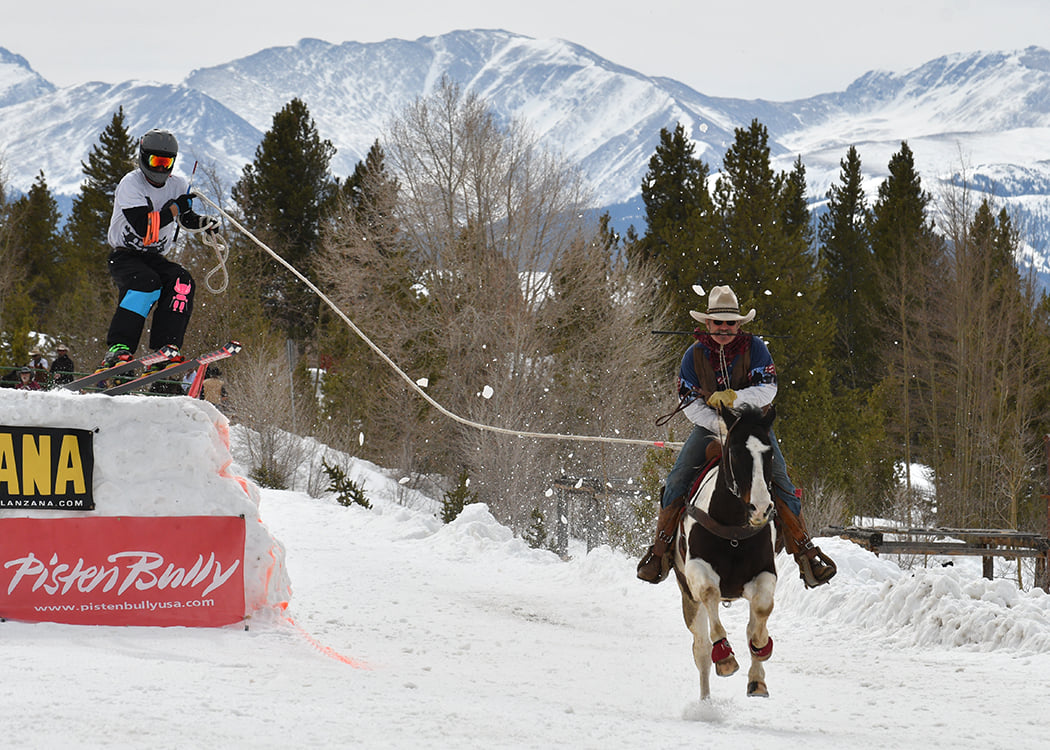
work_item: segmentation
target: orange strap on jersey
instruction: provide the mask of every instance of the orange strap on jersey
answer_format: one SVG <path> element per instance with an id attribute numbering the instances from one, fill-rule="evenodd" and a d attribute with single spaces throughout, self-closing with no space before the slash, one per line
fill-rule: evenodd
<path id="1" fill-rule="evenodd" d="M 144 245 L 148 246 L 154 244 L 159 240 L 160 222 L 160 215 L 159 211 L 153 211 L 148 214 L 148 223 L 146 235 L 144 239 Z"/>

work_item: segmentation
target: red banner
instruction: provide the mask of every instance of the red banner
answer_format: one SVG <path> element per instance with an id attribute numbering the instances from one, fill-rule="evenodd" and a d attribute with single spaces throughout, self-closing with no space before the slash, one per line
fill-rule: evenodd
<path id="1" fill-rule="evenodd" d="M 19 621 L 46 621 L 73 624 L 135 626 L 223 626 L 243 620 L 245 612 L 243 568 L 245 525 L 243 517 L 188 516 L 180 517 L 102 517 L 47 519 L 11 518 L 0 519 L 0 617 Z"/>

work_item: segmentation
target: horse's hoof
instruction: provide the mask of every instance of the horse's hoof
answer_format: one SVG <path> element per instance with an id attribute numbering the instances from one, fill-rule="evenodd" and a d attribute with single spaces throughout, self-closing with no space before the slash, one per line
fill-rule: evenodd
<path id="1" fill-rule="evenodd" d="M 762 681 L 751 681 L 747 687 L 747 693 L 748 697 L 769 697 L 769 693 L 766 684 Z"/>
<path id="2" fill-rule="evenodd" d="M 715 663 L 715 668 L 717 676 L 729 676 L 737 672 L 739 668 L 738 662 L 733 655 L 731 655 L 723 660 Z"/>
<path id="3" fill-rule="evenodd" d="M 770 659 L 773 649 L 773 642 L 770 636 L 767 643 L 763 648 L 756 648 L 754 644 L 749 640 L 749 648 L 753 658 L 756 661 L 764 661 Z"/>

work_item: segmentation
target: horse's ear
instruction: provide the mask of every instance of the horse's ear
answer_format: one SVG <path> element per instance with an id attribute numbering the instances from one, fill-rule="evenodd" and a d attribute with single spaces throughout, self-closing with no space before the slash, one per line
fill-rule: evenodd
<path id="1" fill-rule="evenodd" d="M 764 408 L 762 424 L 766 427 L 770 427 L 775 418 L 776 414 L 775 405 L 771 404 Z"/>
<path id="2" fill-rule="evenodd" d="M 732 429 L 733 425 L 737 422 L 740 416 L 739 412 L 732 408 L 728 407 L 723 404 L 720 404 L 717 410 L 717 412 L 724 422 L 728 431 Z"/>

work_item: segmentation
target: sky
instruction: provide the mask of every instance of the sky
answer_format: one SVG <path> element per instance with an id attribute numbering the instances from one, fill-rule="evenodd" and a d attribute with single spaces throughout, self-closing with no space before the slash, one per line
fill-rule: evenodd
<path id="1" fill-rule="evenodd" d="M 37 72 L 60 87 L 96 80 L 113 83 L 134 79 L 179 83 L 193 70 L 225 63 L 269 47 L 291 45 L 303 38 L 317 38 L 331 43 L 380 41 L 390 38 L 415 39 L 461 29 L 501 29 L 536 38 L 558 38 L 574 42 L 609 60 L 647 75 L 671 77 L 706 95 L 784 101 L 842 89 L 865 72 L 876 69 L 903 72 L 944 54 L 1020 49 L 1032 45 L 1050 48 L 1050 4 L 1042 0 L 1003 0 L 993 3 L 976 0 L 864 0 L 811 0 L 801 6 L 776 0 L 755 0 L 745 3 L 673 0 L 658 4 L 624 0 L 565 2 L 561 0 L 497 3 L 486 0 L 402 0 L 392 3 L 333 0 L 262 1 L 230 0 L 175 10 L 110 0 L 88 3 L 71 0 L 9 3 L 0 30 L 0 46 L 24 57 Z"/>
<path id="2" fill-rule="evenodd" d="M 1020 589 L 1007 577 L 984 581 L 978 559 L 954 558 L 954 566 L 905 569 L 839 538 L 816 540 L 840 569 L 830 585 L 804 590 L 792 560 L 780 554 L 776 605 L 769 622 L 774 654 L 765 664 L 769 699 L 747 698 L 746 606 L 739 602 L 720 611 L 741 667 L 732 677 L 712 677 L 712 696 L 703 703 L 674 579 L 655 586 L 635 579 L 635 560 L 618 549 L 572 541 L 567 559 L 530 547 L 494 519 L 485 504 L 472 504 L 448 526 L 435 517 L 437 503 L 400 488 L 398 475 L 361 460 L 330 454 L 364 490 L 373 508 L 340 506 L 331 494 L 316 499 L 303 492 L 303 475 L 291 490 L 238 489 L 246 464 L 243 427 L 231 428 L 211 405 L 188 399 L 0 390 L 0 405 L 8 425 L 94 426 L 96 516 L 201 516 L 246 513 L 248 528 L 279 546 L 280 580 L 244 627 L 143 627 L 0 620 L 0 724 L 5 746 L 25 750 L 132 748 L 494 748 L 601 750 L 702 746 L 707 750 L 845 750 L 977 747 L 998 750 L 1045 747 L 1046 715 L 1040 707 L 1050 672 L 1050 595 Z M 256 592 L 266 567 L 252 562 L 258 548 L 245 555 L 245 589 Z M 55 518 L 56 511 L 0 511 L 0 522 L 17 515 Z M 316 462 L 322 446 L 306 441 L 302 450 Z M 163 427 L 164 440 L 144 438 Z"/>

